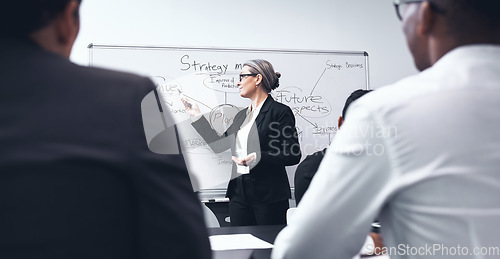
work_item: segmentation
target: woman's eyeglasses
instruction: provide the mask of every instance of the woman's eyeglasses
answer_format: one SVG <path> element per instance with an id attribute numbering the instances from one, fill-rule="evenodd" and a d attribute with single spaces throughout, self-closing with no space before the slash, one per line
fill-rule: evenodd
<path id="1" fill-rule="evenodd" d="M 243 78 L 250 76 L 255 76 L 259 74 L 251 73 L 253 74 L 240 74 L 239 77 L 239 81 L 242 81 Z"/>

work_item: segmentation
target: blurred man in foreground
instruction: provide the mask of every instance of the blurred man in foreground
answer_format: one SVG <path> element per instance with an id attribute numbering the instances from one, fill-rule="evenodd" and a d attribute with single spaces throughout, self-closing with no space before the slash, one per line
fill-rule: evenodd
<path id="1" fill-rule="evenodd" d="M 74 259 L 103 258 L 129 259 L 148 258 L 211 258 L 211 253 L 200 204 L 192 190 L 183 157 L 179 154 L 158 155 L 148 149 L 142 122 L 141 102 L 154 88 L 150 80 L 133 75 L 78 66 L 67 60 L 79 29 L 79 0 L 34 0 L 16 1 L 10 0 L 3 4 L 0 13 L 0 238 L 0 258 L 70 258 Z"/>
<path id="2" fill-rule="evenodd" d="M 271 258 L 352 258 L 359 250 L 370 228 L 372 221 L 379 213 L 386 249 L 375 254 L 388 253 L 392 258 L 435 258 L 460 255 L 460 258 L 483 258 L 487 256 L 499 258 L 500 225 L 497 220 L 500 216 L 500 193 L 500 135 L 498 131 L 500 124 L 500 24 L 497 12 L 500 7 L 500 1 L 454 0 L 403 0 L 395 2 L 396 10 L 417 68 L 423 72 L 376 91 L 360 99 L 349 108 L 347 120 L 329 148 L 320 167 L 289 225 L 277 237 Z"/>

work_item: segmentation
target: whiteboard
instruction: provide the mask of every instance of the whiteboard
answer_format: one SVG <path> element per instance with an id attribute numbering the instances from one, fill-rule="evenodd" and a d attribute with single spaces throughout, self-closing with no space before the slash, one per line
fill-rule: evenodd
<path id="1" fill-rule="evenodd" d="M 239 110 L 250 105 L 250 100 L 240 97 L 237 85 L 243 62 L 253 59 L 264 59 L 272 63 L 276 71 L 281 73 L 280 86 L 271 93 L 275 100 L 289 106 L 296 117 L 296 123 L 302 154 L 302 159 L 316 151 L 321 150 L 330 144 L 337 131 L 337 122 L 347 97 L 356 89 L 369 89 L 368 54 L 363 51 L 334 51 L 288 50 L 199 48 L 187 47 L 119 46 L 89 44 L 89 66 L 101 67 L 130 72 L 150 77 L 156 85 L 158 94 L 162 97 L 162 107 L 171 113 L 180 133 L 180 141 L 190 174 L 196 176 L 198 182 L 194 189 L 204 191 L 225 190 L 230 179 L 232 162 L 230 150 L 219 154 L 213 153 L 203 139 L 190 124 L 190 116 L 186 113 L 180 98 L 186 97 L 196 102 L 215 130 L 221 134 L 230 126 L 234 117 Z M 290 185 L 293 186 L 293 179 L 296 166 L 291 166 L 287 168 Z"/>

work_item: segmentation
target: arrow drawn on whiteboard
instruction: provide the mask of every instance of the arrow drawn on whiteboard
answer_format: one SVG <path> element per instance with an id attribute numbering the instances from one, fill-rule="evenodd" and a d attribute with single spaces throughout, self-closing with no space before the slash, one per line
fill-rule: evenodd
<path id="1" fill-rule="evenodd" d="M 318 127 L 317 123 L 312 123 L 312 122 L 308 120 L 304 117 L 301 115 L 297 113 L 296 115 L 300 116 L 302 118 L 316 128 Z"/>
<path id="2" fill-rule="evenodd" d="M 186 95 L 183 93 L 181 94 L 183 95 L 189 99 L 190 99 L 197 102 L 198 103 L 202 104 L 203 105 L 211 110 L 213 109 L 213 108 L 205 104 L 204 103 L 197 100 L 191 97 Z"/>
<path id="3" fill-rule="evenodd" d="M 326 67 L 319 78 L 311 91 L 310 95 L 312 95 L 312 94 L 314 91 L 317 85 L 326 71 L 327 69 Z"/>

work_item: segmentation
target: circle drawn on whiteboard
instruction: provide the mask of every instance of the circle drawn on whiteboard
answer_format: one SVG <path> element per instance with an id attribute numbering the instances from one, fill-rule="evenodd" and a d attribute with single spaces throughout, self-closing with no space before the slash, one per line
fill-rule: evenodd
<path id="1" fill-rule="evenodd" d="M 271 94 L 275 100 L 284 104 L 285 104 L 291 108 L 295 116 L 299 116 L 307 118 L 320 118 L 328 116 L 331 113 L 332 109 L 331 105 L 326 96 L 320 93 L 316 90 L 307 89 L 303 89 L 299 87 L 294 86 L 290 86 L 279 90 L 277 89 L 271 93 Z"/>
<path id="2" fill-rule="evenodd" d="M 207 76 L 203 81 L 204 86 L 215 91 L 229 93 L 239 93 L 239 89 L 237 84 L 238 80 L 236 79 L 236 75 L 226 74 L 221 75 L 215 74 Z"/>
<path id="3" fill-rule="evenodd" d="M 229 104 L 222 104 L 217 106 L 210 112 L 209 121 L 213 129 L 220 135 L 224 133 L 232 124 L 236 115 L 240 110 L 239 108 L 233 105 Z"/>

